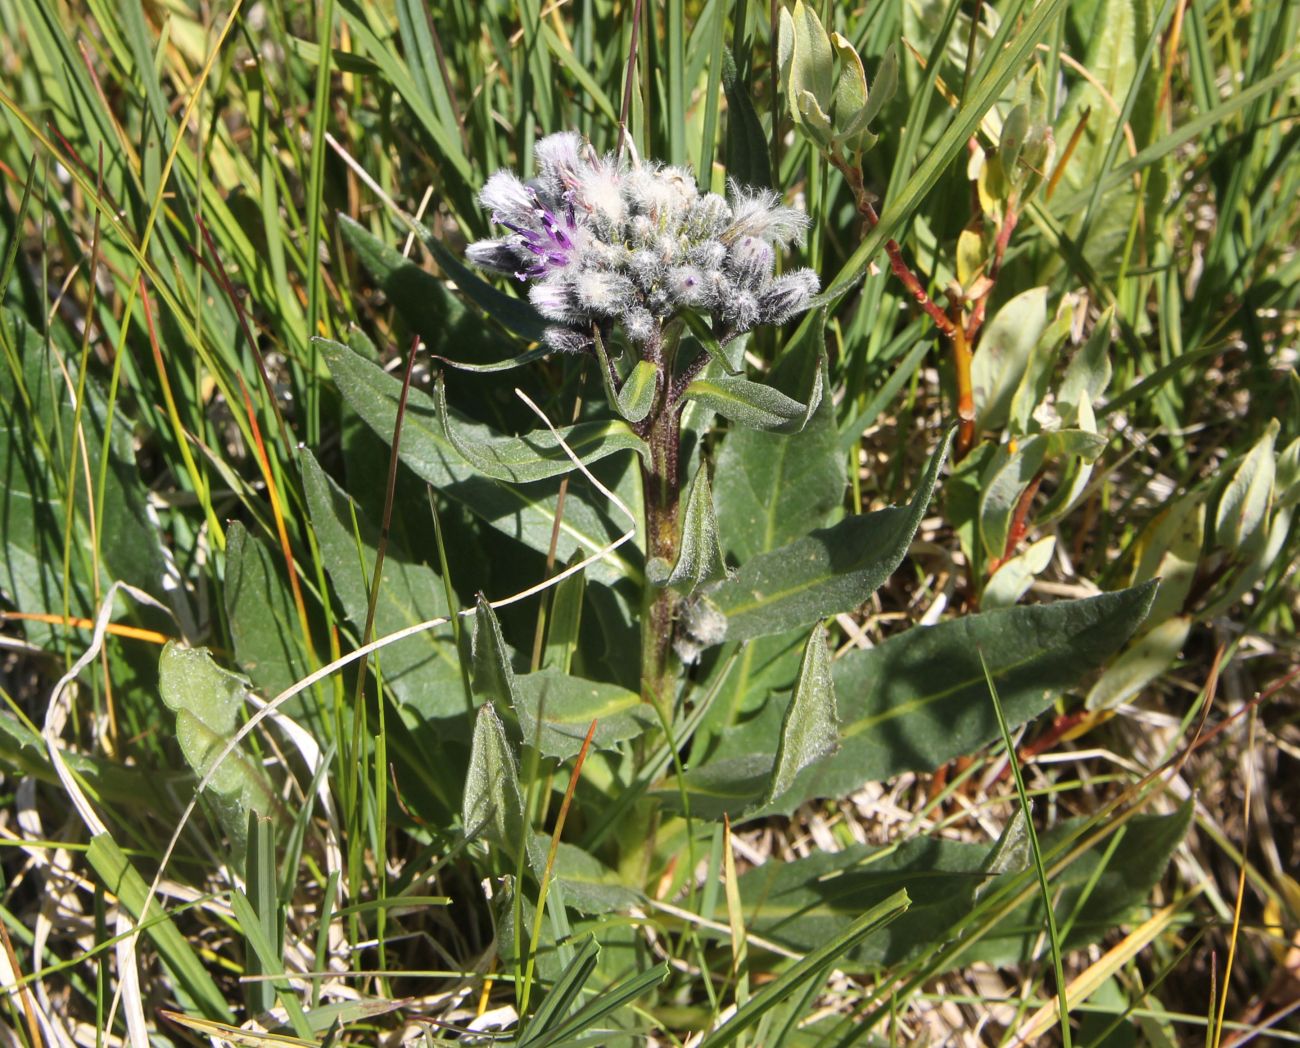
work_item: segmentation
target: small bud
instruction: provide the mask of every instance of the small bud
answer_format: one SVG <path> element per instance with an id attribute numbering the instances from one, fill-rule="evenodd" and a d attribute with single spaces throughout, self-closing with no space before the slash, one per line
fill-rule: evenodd
<path id="1" fill-rule="evenodd" d="M 493 220 L 504 224 L 527 225 L 531 223 L 534 212 L 538 205 L 536 194 L 509 171 L 501 170 L 492 175 L 479 193 L 479 200 L 482 206 L 492 213 Z"/>
<path id="2" fill-rule="evenodd" d="M 498 240 L 483 240 L 469 245 L 466 250 L 466 256 L 470 262 L 481 268 L 513 275 L 520 267 L 519 257 L 506 241 Z"/>
<path id="3" fill-rule="evenodd" d="M 575 320 L 572 289 L 568 281 L 562 277 L 552 277 L 532 285 L 529 294 L 530 301 L 542 316 L 548 319 L 564 322 Z"/>
<path id="4" fill-rule="evenodd" d="M 581 353 L 592 347 L 593 341 L 589 334 L 573 328 L 555 325 L 546 328 L 543 334 L 542 341 L 549 347 L 557 352 L 570 353 Z"/>
<path id="5" fill-rule="evenodd" d="M 808 309 L 820 286 L 819 278 L 812 270 L 804 268 L 783 276 L 773 281 L 758 299 L 759 323 L 770 324 L 780 324 L 794 315 Z"/>

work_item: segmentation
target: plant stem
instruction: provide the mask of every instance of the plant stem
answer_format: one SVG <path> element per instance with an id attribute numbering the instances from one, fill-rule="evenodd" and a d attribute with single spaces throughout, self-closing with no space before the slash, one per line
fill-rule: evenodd
<path id="1" fill-rule="evenodd" d="M 642 467 L 647 563 L 658 558 L 670 567 L 676 562 L 679 538 L 678 522 L 680 494 L 680 408 L 673 381 L 675 351 L 680 330 L 672 328 L 667 332 L 659 332 L 642 347 L 643 357 L 659 367 L 658 393 L 652 411 L 638 429 L 650 448 L 649 465 L 642 458 Z M 644 700 L 655 705 L 663 716 L 671 718 L 676 672 L 671 645 L 676 595 L 669 587 L 659 587 L 647 580 L 642 607 L 642 653 L 641 692 Z"/>
<path id="2" fill-rule="evenodd" d="M 650 449 L 650 465 L 642 465 L 644 494 L 647 559 L 661 559 L 670 566 L 676 562 L 678 542 L 678 515 L 680 490 L 679 459 L 679 413 L 677 405 L 665 405 L 654 417 L 647 436 Z M 676 595 L 669 587 L 659 587 L 647 582 L 642 617 L 642 663 L 641 686 L 643 700 L 652 703 L 666 715 L 671 716 L 675 687 L 675 669 L 671 644 Z"/>

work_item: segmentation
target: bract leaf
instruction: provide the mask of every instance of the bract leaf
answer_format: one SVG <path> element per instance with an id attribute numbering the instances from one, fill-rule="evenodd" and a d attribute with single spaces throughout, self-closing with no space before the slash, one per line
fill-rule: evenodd
<path id="1" fill-rule="evenodd" d="M 500 848 L 513 860 L 524 843 L 525 823 L 523 800 L 520 792 L 515 758 L 499 716 L 491 702 L 480 707 L 476 716 L 462 807 L 462 821 L 466 834 L 483 839 Z"/>
<path id="2" fill-rule="evenodd" d="M 720 543 L 707 467 L 702 460 L 689 488 L 684 514 L 678 559 L 665 583 L 688 594 L 701 584 L 725 578 L 727 574 Z"/>
<path id="3" fill-rule="evenodd" d="M 801 771 L 831 754 L 838 748 L 839 739 L 835 692 L 831 671 L 831 658 L 822 627 L 815 628 L 807 643 L 792 697 L 785 716 L 770 783 L 764 803 L 772 804 L 785 794 Z"/>

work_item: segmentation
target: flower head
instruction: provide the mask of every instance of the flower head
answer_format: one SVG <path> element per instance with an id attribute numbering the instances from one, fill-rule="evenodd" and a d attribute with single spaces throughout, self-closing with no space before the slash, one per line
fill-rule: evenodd
<path id="1" fill-rule="evenodd" d="M 775 193 L 729 185 L 728 197 L 700 192 L 692 174 L 684 168 L 599 155 L 575 132 L 563 132 L 545 137 L 536 144 L 537 177 L 526 183 L 507 170 L 495 172 L 479 193 L 479 202 L 508 233 L 499 238 L 471 244 L 466 254 L 473 264 L 531 283 L 529 297 L 536 310 L 557 326 L 547 330 L 546 343 L 557 349 L 578 350 L 590 345 L 592 325 L 607 330 L 616 323 L 633 344 L 648 342 L 669 319 L 687 310 L 710 317 L 716 336 L 726 341 L 759 324 L 780 323 L 807 309 L 820 284 L 808 268 L 777 277 L 773 274 L 778 250 L 801 239 L 809 220 L 800 212 L 780 205 Z"/>

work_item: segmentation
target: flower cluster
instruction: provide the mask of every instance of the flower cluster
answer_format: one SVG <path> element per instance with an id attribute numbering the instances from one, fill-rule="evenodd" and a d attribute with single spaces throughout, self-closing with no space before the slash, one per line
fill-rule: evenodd
<path id="1" fill-rule="evenodd" d="M 778 324 L 808 308 L 820 284 L 809 268 L 775 277 L 776 251 L 801 238 L 808 221 L 801 212 L 778 205 L 776 194 L 730 184 L 728 197 L 700 192 L 691 173 L 680 167 L 622 161 L 597 154 L 577 133 L 565 132 L 545 137 L 536 144 L 537 177 L 526 184 L 506 169 L 493 174 L 479 194 L 480 202 L 509 233 L 503 238 L 472 243 L 467 255 L 474 264 L 530 282 L 529 298 L 540 313 L 555 324 L 547 330 L 546 343 L 559 350 L 581 350 L 590 344 L 592 325 L 604 331 L 618 323 L 633 344 L 649 343 L 669 319 L 688 309 L 710 318 L 715 335 L 724 342 L 760 324 Z"/>

